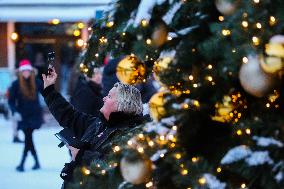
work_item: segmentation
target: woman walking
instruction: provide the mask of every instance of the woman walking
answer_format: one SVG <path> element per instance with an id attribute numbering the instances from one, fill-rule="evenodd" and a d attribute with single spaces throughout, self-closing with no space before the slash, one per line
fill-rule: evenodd
<path id="1" fill-rule="evenodd" d="M 35 129 L 39 129 L 43 122 L 42 109 L 40 105 L 38 96 L 40 91 L 43 87 L 42 82 L 39 80 L 35 79 L 35 73 L 31 64 L 29 60 L 25 59 L 25 60 L 20 61 L 19 68 L 18 79 L 13 82 L 10 89 L 8 102 L 12 112 L 12 115 L 14 115 L 18 112 L 22 119 L 18 123 L 18 128 L 24 132 L 25 137 L 24 146 L 24 150 L 22 156 L 21 162 L 16 168 L 17 171 L 22 172 L 24 171 L 24 165 L 28 152 L 30 151 L 34 158 L 35 162 L 34 166 L 31 168 L 34 170 L 39 169 L 40 167 L 36 151 L 34 146 L 32 133 Z"/>

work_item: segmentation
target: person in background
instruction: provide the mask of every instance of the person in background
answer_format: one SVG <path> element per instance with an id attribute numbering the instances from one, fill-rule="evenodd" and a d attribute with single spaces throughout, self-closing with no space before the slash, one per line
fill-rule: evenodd
<path id="1" fill-rule="evenodd" d="M 39 129 L 43 122 L 42 109 L 39 102 L 39 91 L 42 90 L 43 86 L 41 81 L 35 78 L 35 73 L 33 68 L 29 60 L 25 59 L 19 62 L 18 79 L 13 82 L 10 88 L 9 93 L 8 103 L 10 107 L 13 116 L 17 116 L 18 124 L 18 128 L 23 131 L 25 138 L 24 143 L 25 143 L 21 161 L 19 165 L 16 168 L 17 171 L 22 172 L 24 171 L 24 164 L 29 150 L 33 156 L 35 163 L 32 169 L 35 170 L 40 168 L 40 166 L 38 158 L 33 141 L 33 132 L 35 129 Z"/>
<path id="2" fill-rule="evenodd" d="M 102 80 L 103 92 L 103 96 L 107 95 L 108 91 L 112 88 L 115 83 L 119 81 L 116 75 L 116 69 L 118 64 L 122 58 L 113 58 L 115 59 L 110 59 L 108 63 L 106 64 L 104 68 Z M 143 103 L 148 103 L 148 102 L 153 94 L 155 94 L 157 90 L 156 89 L 152 83 L 152 79 L 150 79 L 145 83 L 141 83 L 134 86 L 140 91 Z"/>
<path id="3" fill-rule="evenodd" d="M 94 68 L 93 71 L 91 78 L 90 78 L 86 76 L 79 77 L 75 88 L 72 96 L 70 102 L 78 111 L 82 112 L 96 116 L 99 114 L 99 111 L 103 104 L 102 87 L 101 88 L 102 78 L 102 68 Z"/>

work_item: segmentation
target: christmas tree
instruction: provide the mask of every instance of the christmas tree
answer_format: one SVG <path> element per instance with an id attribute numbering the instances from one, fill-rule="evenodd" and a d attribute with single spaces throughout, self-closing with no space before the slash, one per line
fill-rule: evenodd
<path id="1" fill-rule="evenodd" d="M 113 139 L 109 146 L 112 150 L 104 160 L 76 170 L 74 188 L 208 188 L 221 189 L 226 188 L 279 189 L 284 187 L 284 126 L 283 95 L 284 21 L 284 0 L 159 0 L 117 0 L 111 4 L 104 18 L 95 22 L 80 68 L 83 72 L 88 72 L 90 66 L 101 66 L 105 56 L 109 53 L 114 57 L 124 56 L 117 68 L 117 76 L 123 83 L 134 84 L 145 81 L 152 73 L 161 86 L 160 91 L 152 97 L 149 103 L 149 110 L 153 121 L 123 133 Z"/>

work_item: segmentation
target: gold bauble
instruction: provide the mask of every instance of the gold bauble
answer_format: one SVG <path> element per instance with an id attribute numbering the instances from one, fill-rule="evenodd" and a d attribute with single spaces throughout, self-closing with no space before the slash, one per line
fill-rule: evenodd
<path id="1" fill-rule="evenodd" d="M 282 36 L 278 36 L 280 35 L 272 37 L 269 44 L 265 45 L 265 50 L 266 56 L 262 56 L 261 59 L 261 64 L 260 64 L 263 71 L 270 74 L 276 74 L 283 70 L 284 68 L 284 41 L 283 43 L 284 37 Z"/>
<path id="2" fill-rule="evenodd" d="M 161 91 L 163 92 L 158 92 L 152 96 L 150 100 L 149 101 L 149 108 L 150 116 L 151 116 L 153 120 L 158 121 L 166 115 L 166 110 L 164 106 L 166 101 L 165 99 L 165 95 L 169 93 L 165 92 Z"/>
<path id="3" fill-rule="evenodd" d="M 223 97 L 223 99 L 222 103 L 218 103 L 214 106 L 216 107 L 215 115 L 211 117 L 212 120 L 220 122 L 228 122 L 232 119 L 229 114 L 235 109 L 234 105 L 232 103 L 231 97 L 226 95 L 226 96 Z"/>
<path id="4" fill-rule="evenodd" d="M 128 55 L 119 62 L 117 66 L 116 73 L 117 77 L 122 83 L 129 84 L 136 84 L 141 82 L 145 79 L 146 75 L 146 67 L 144 63 L 140 61 L 139 60 L 136 56 L 132 55 Z"/>
<path id="5" fill-rule="evenodd" d="M 158 47 L 159 47 L 164 44 L 167 40 L 168 35 L 168 31 L 165 24 L 161 23 L 162 24 L 159 24 L 155 27 L 151 37 L 152 39 L 153 44 Z"/>
<path id="6" fill-rule="evenodd" d="M 237 7 L 238 3 L 238 1 L 237 0 L 234 2 L 233 2 L 229 0 L 215 0 L 215 3 L 216 7 L 220 13 L 221 12 L 224 15 L 230 15 L 234 13 Z"/>
<path id="7" fill-rule="evenodd" d="M 130 161 L 127 157 L 123 157 L 120 163 L 120 167 L 121 173 L 125 181 L 129 182 L 133 184 L 140 184 L 148 182 L 151 177 L 152 169 L 152 162 L 148 159 L 141 157 L 141 158 L 134 161 Z"/>
<path id="8" fill-rule="evenodd" d="M 169 64 L 171 63 L 173 59 L 170 57 L 163 57 L 165 58 L 161 58 L 156 61 L 155 62 L 153 68 L 154 76 L 155 80 L 159 82 L 161 85 L 165 85 L 161 82 L 160 75 L 160 74 L 164 72 L 168 67 Z"/>
<path id="9" fill-rule="evenodd" d="M 256 56 L 250 56 L 247 63 L 243 63 L 241 67 L 239 72 L 239 76 L 240 82 L 245 91 L 254 96 L 258 97 L 262 97 L 269 93 L 273 87 L 275 83 L 275 78 L 272 76 L 266 73 L 261 69 L 260 64 L 259 58 Z"/>

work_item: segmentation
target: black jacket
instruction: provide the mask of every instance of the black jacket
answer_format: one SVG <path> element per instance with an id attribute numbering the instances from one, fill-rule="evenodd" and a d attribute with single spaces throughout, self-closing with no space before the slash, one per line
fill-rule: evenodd
<path id="1" fill-rule="evenodd" d="M 120 131 L 128 129 L 142 123 L 143 117 L 139 115 L 126 114 L 122 112 L 115 112 L 111 113 L 109 120 L 107 121 L 101 113 L 98 117 L 95 117 L 75 110 L 73 106 L 69 103 L 54 89 L 54 84 L 44 89 L 43 94 L 47 105 L 50 111 L 62 127 L 67 127 L 72 129 L 76 137 L 82 141 L 90 143 L 90 148 L 85 150 L 80 150 L 76 158 L 76 166 L 84 164 L 89 165 L 93 161 L 103 159 L 105 155 L 112 151 L 105 144 L 111 141 L 111 138 L 115 135 Z"/>
<path id="2" fill-rule="evenodd" d="M 99 111 L 100 109 L 103 105 L 103 95 L 102 97 L 101 90 L 102 90 L 101 86 L 91 81 L 87 81 L 83 78 L 79 78 L 76 85 L 74 92 L 71 98 L 71 103 L 78 111 L 97 116 L 99 115 Z"/>

